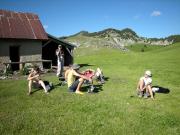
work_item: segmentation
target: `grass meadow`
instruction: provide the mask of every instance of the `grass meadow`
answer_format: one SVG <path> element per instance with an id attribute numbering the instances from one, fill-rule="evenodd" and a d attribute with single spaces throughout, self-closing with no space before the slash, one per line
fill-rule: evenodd
<path id="1" fill-rule="evenodd" d="M 89 68 L 95 69 L 95 68 L 99 67 L 103 69 L 105 77 L 107 77 L 105 85 L 99 86 L 98 84 L 98 92 L 94 94 L 85 93 L 84 95 L 75 95 L 77 94 L 67 92 L 67 86 L 56 86 L 47 96 L 42 90 L 38 91 L 34 90 L 35 92 L 30 96 L 26 95 L 28 89 L 26 79 L 14 80 L 0 80 L 0 134 L 5 135 L 15 134 L 20 135 L 37 134 L 50 135 L 54 134 L 65 135 L 145 135 L 180 135 L 180 43 L 164 47 L 136 45 L 128 48 L 131 51 L 125 52 L 115 49 L 105 48 L 82 48 L 76 49 L 74 54 L 76 63 L 85 65 L 81 70 Z M 147 69 L 152 71 L 153 75 L 153 85 L 164 87 L 169 89 L 170 93 L 166 94 L 160 93 L 155 93 L 155 100 L 139 98 L 136 95 L 136 85 L 138 80 Z M 51 81 L 56 85 L 59 82 L 55 75 L 47 75 L 43 76 L 43 79 Z M 144 52 L 141 52 L 142 47 L 144 47 Z M 83 88 L 84 92 L 87 89 Z"/>

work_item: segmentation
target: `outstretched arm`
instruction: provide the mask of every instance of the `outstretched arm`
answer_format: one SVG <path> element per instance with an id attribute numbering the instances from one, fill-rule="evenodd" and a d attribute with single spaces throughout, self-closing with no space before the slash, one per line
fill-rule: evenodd
<path id="1" fill-rule="evenodd" d="M 76 72 L 77 71 L 73 71 L 73 75 L 77 76 L 86 80 L 92 81 L 91 80 L 91 78 L 89 78 Z"/>

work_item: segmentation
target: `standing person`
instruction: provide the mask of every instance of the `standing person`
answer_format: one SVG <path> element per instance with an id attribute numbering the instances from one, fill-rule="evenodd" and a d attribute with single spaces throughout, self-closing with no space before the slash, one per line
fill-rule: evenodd
<path id="1" fill-rule="evenodd" d="M 78 72 L 78 71 L 80 67 L 79 65 L 75 64 L 73 65 L 72 65 L 70 69 L 68 69 L 65 73 L 65 79 L 67 80 L 68 88 L 70 92 L 75 92 L 77 94 L 83 94 L 80 90 L 82 85 L 85 79 L 86 80 L 92 81 L 92 79 L 83 75 Z M 78 79 L 75 78 L 78 77 Z"/>
<path id="2" fill-rule="evenodd" d="M 57 77 L 61 77 L 62 75 L 64 64 L 64 52 L 61 45 L 58 45 L 58 49 L 56 49 L 57 63 Z"/>
<path id="3" fill-rule="evenodd" d="M 145 70 L 145 73 L 143 77 L 141 77 L 138 83 L 137 88 L 139 96 L 140 97 L 142 97 L 144 94 L 144 98 L 148 98 L 149 93 L 152 99 L 154 99 L 152 89 L 152 85 L 151 87 L 152 81 L 152 76 L 151 71 L 147 70 L 146 72 Z"/>
<path id="4" fill-rule="evenodd" d="M 40 78 L 40 69 L 37 67 L 33 67 L 33 68 L 30 73 L 27 79 L 29 81 L 28 84 L 29 92 L 28 90 L 28 95 L 31 95 L 33 93 L 31 91 L 33 83 L 36 85 L 38 85 L 42 86 L 45 91 L 46 94 L 49 94 L 47 89 L 44 83 Z"/>

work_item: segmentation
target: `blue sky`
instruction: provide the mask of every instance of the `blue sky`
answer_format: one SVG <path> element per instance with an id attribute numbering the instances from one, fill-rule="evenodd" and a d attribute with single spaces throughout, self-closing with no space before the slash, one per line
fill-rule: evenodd
<path id="1" fill-rule="evenodd" d="M 32 12 L 38 14 L 43 25 L 46 31 L 51 34 L 58 37 L 61 36 L 66 36 L 74 34 L 80 31 L 85 30 L 90 32 L 94 32 L 102 30 L 108 28 L 114 28 L 119 29 L 130 28 L 136 32 L 139 36 L 148 37 L 166 37 L 173 34 L 180 34 L 180 0 L 0 0 L 0 9 L 4 9 L 8 10 L 26 12 Z"/>

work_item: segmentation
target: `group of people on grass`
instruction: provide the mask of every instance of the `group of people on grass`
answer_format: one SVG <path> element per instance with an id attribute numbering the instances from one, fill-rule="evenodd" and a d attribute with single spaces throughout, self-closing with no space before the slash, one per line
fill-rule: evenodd
<path id="1" fill-rule="evenodd" d="M 64 53 L 61 45 L 59 45 L 57 51 L 56 49 L 57 63 L 57 77 L 64 77 L 64 78 L 67 83 L 68 89 L 70 92 L 74 92 L 78 94 L 84 94 L 80 91 L 82 86 L 85 82 L 87 82 L 91 84 L 91 89 L 93 89 L 93 80 L 95 79 L 99 81 L 102 85 L 104 82 L 104 78 L 102 70 L 103 69 L 97 68 L 96 71 L 95 71 L 91 69 L 88 69 L 83 72 L 79 72 L 79 70 L 80 66 L 76 64 L 71 65 L 70 68 L 65 71 L 63 76 L 64 58 Z M 137 87 L 138 96 L 141 97 L 148 98 L 149 95 L 153 100 L 154 98 L 152 88 L 152 76 L 151 71 L 147 70 L 144 75 L 144 76 L 139 79 Z M 48 90 L 48 89 L 45 85 L 45 84 L 40 78 L 40 71 L 39 67 L 34 67 L 31 71 L 28 77 L 29 84 L 28 85 L 29 89 L 28 94 L 29 96 L 31 94 L 31 90 L 33 83 L 35 83 L 41 86 L 44 90 L 47 95 L 49 93 Z"/>
<path id="2" fill-rule="evenodd" d="M 88 82 L 90 84 L 91 88 L 91 92 L 92 92 L 93 80 L 97 80 L 99 82 L 97 83 L 103 84 L 104 82 L 104 78 L 102 70 L 99 68 L 95 71 L 91 69 L 88 69 L 82 72 L 79 71 L 80 67 L 78 64 L 73 64 L 71 67 L 64 72 L 64 78 L 67 83 L 68 88 L 69 92 L 75 92 L 77 94 L 84 94 L 80 91 L 82 86 L 85 82 Z M 28 87 L 29 87 L 28 95 L 31 95 L 32 92 L 31 91 L 33 84 L 35 84 L 41 86 L 44 90 L 46 94 L 49 94 L 48 88 L 46 86 L 44 82 L 44 81 L 41 80 L 40 75 L 40 71 L 39 67 L 35 66 L 31 71 L 29 75 L 27 80 L 29 81 Z"/>
<path id="3" fill-rule="evenodd" d="M 83 72 L 79 72 L 80 66 L 76 64 L 71 65 L 70 68 L 65 71 L 63 76 L 64 60 L 64 53 L 61 45 L 59 45 L 58 48 L 55 53 L 56 53 L 57 59 L 57 77 L 64 77 L 64 78 L 67 83 L 68 88 L 70 92 L 74 92 L 78 94 L 83 94 L 80 90 L 82 86 L 85 82 L 89 82 L 87 83 L 91 84 L 91 92 L 94 88 L 93 87 L 93 81 L 94 79 L 98 80 L 99 83 L 103 84 L 104 82 L 104 78 L 103 74 L 102 69 L 99 68 L 95 71 L 91 69 L 88 69 Z M 35 66 L 31 71 L 28 77 L 29 84 L 28 85 L 29 89 L 28 94 L 29 96 L 32 92 L 31 91 L 33 84 L 35 84 L 41 86 L 44 90 L 46 94 L 49 94 L 48 89 L 45 84 L 40 78 L 40 71 L 39 67 Z"/>

